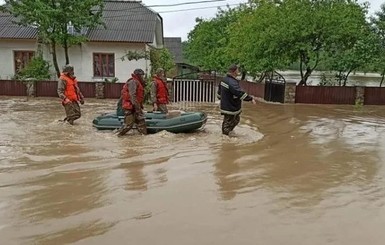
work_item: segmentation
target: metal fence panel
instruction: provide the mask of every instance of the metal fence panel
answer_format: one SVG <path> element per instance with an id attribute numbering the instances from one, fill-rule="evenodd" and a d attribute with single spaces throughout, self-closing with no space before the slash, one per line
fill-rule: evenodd
<path id="1" fill-rule="evenodd" d="M 21 81 L 5 80 L 0 80 L 0 95 L 7 96 L 25 96 L 27 95 L 27 91 L 26 87 Z"/>
<path id="2" fill-rule="evenodd" d="M 325 86 L 296 86 L 296 96 L 295 103 L 319 104 L 355 104 L 355 87 L 347 87 Z"/>
<path id="3" fill-rule="evenodd" d="M 204 80 L 182 79 L 174 79 L 172 89 L 173 87 L 173 96 L 172 100 L 175 102 L 189 101 L 194 102 L 215 102 L 215 98 L 216 98 L 215 94 L 216 92 L 215 88 L 216 84 L 214 80 Z"/>
<path id="4" fill-rule="evenodd" d="M 57 86 L 58 82 L 56 81 L 37 81 L 36 84 L 36 97 L 58 97 L 57 90 Z"/>
<path id="5" fill-rule="evenodd" d="M 95 98 L 96 96 L 96 83 L 90 82 L 78 82 L 78 85 L 82 93 L 85 98 Z"/>
<path id="6" fill-rule="evenodd" d="M 364 104 L 367 105 L 385 105 L 385 88 L 379 87 L 365 87 L 365 93 Z"/>
<path id="7" fill-rule="evenodd" d="M 105 83 L 104 90 L 104 97 L 107 98 L 115 99 L 120 98 L 121 94 L 121 91 L 125 83 Z"/>

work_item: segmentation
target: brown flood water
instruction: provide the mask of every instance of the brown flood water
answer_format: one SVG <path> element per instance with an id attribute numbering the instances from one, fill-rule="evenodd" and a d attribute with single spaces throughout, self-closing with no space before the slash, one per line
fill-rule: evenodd
<path id="1" fill-rule="evenodd" d="M 142 137 L 135 132 L 120 139 L 110 131 L 99 132 L 91 126 L 92 119 L 99 114 L 114 110 L 116 100 L 88 100 L 82 108 L 83 117 L 72 126 L 58 122 L 65 114 L 57 99 L 33 99 L 26 103 L 23 98 L 2 98 L 0 102 L 0 245 L 27 244 L 51 245 L 66 244 L 86 245 L 122 244 L 159 245 L 254 244 L 317 245 L 332 244 L 363 245 L 382 245 L 385 241 L 385 107 L 365 107 L 360 110 L 353 106 L 311 105 L 245 104 L 240 126 L 235 129 L 235 135 L 231 138 L 220 136 L 221 117 L 215 104 L 174 104 L 171 108 L 208 112 L 210 117 L 204 131 L 191 134 L 174 134 L 162 132 Z"/>

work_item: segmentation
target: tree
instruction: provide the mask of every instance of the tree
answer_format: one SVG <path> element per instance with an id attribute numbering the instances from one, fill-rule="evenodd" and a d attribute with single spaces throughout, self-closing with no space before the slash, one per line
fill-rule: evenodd
<path id="1" fill-rule="evenodd" d="M 230 9 L 229 7 L 226 9 L 219 9 L 215 18 L 208 20 L 196 19 L 197 24 L 194 28 L 188 35 L 187 46 L 185 52 L 189 60 L 194 64 L 205 70 L 224 70 L 232 63 L 237 61 L 225 52 L 229 41 L 229 25 L 236 20 L 240 12 L 240 8 Z"/>
<path id="2" fill-rule="evenodd" d="M 53 63 L 58 77 L 60 75 L 60 71 L 57 59 L 56 47 L 58 43 L 64 47 L 66 55 L 66 63 L 69 63 L 68 48 L 71 44 L 83 42 L 86 40 L 84 34 L 86 34 L 81 32 L 82 28 L 91 28 L 101 24 L 101 17 L 103 6 L 103 0 L 81 0 L 83 1 L 69 0 L 66 1 L 62 0 L 4 0 L 9 7 L 7 9 L 9 12 L 19 19 L 19 24 L 26 26 L 35 26 L 38 31 L 39 39 L 44 43 L 49 45 Z M 68 32 L 68 27 L 69 25 L 73 26 L 75 30 L 79 32 L 80 36 L 76 36 Z"/>
<path id="3" fill-rule="evenodd" d="M 378 51 L 376 56 L 373 60 L 372 65 L 373 63 L 374 70 L 379 72 L 381 76 L 380 87 L 382 86 L 384 80 L 385 74 L 385 4 L 381 5 L 381 10 L 375 13 L 375 15 L 371 18 L 371 22 L 373 30 L 373 32 L 377 35 L 378 39 Z"/>
<path id="4" fill-rule="evenodd" d="M 58 43 L 64 48 L 65 54 L 66 64 L 70 63 L 68 52 L 68 48 L 72 45 L 79 44 L 85 42 L 87 39 L 85 35 L 88 29 L 96 27 L 103 24 L 102 19 L 102 13 L 104 6 L 104 0 L 57 0 L 57 6 L 60 10 L 60 31 L 58 37 Z"/>
<path id="5" fill-rule="evenodd" d="M 286 56 L 291 63 L 299 60 L 301 77 L 300 85 L 306 85 L 307 80 L 311 74 L 317 67 L 322 57 L 322 53 L 333 51 L 335 47 L 353 46 L 357 41 L 362 31 L 366 27 L 365 14 L 367 10 L 366 5 L 359 5 L 356 1 L 344 0 L 285 0 L 280 6 L 281 11 L 280 19 L 275 31 L 280 33 L 279 41 L 279 51 Z"/>
<path id="6" fill-rule="evenodd" d="M 39 54 L 33 58 L 32 59 L 20 72 L 16 74 L 14 78 L 23 82 L 26 87 L 27 95 L 27 101 L 29 96 L 33 93 L 33 85 L 36 81 L 49 79 L 50 77 L 50 73 L 49 69 L 50 67 L 47 61 L 46 61 L 42 58 L 41 53 L 37 53 Z"/>
<path id="7" fill-rule="evenodd" d="M 236 21 L 230 24 L 229 29 L 229 38 L 230 40 L 226 50 L 228 54 L 236 59 L 244 68 L 255 76 L 259 73 L 261 73 L 260 82 L 266 75 L 271 76 L 275 70 L 282 69 L 285 65 L 285 58 L 279 50 L 278 38 L 279 33 L 275 31 L 281 17 L 278 6 L 275 1 L 270 1 L 251 1 L 249 6 L 243 6 L 240 11 L 239 16 Z"/>
<path id="8" fill-rule="evenodd" d="M 340 47 L 333 53 L 328 62 L 330 69 L 336 71 L 336 75 L 337 81 L 339 86 L 346 86 L 347 80 L 351 72 L 363 67 L 372 61 L 378 52 L 379 48 L 377 38 L 369 29 L 367 31 L 363 30 L 362 34 L 358 36 L 356 42 L 346 47 Z"/>
<path id="9" fill-rule="evenodd" d="M 153 48 L 151 48 L 150 51 L 126 51 L 125 55 L 121 57 L 121 61 L 128 60 L 128 61 L 137 60 L 135 61 L 142 59 L 150 60 L 151 66 L 151 74 L 154 74 L 158 68 L 163 68 L 165 72 L 166 72 L 173 68 L 175 65 L 173 58 L 171 54 L 168 49 L 164 48 L 159 49 Z"/>
<path id="10" fill-rule="evenodd" d="M 160 49 L 151 49 L 150 54 L 151 70 L 151 74 L 155 74 L 155 73 L 158 68 L 162 68 L 165 72 L 166 73 L 171 69 L 175 67 L 175 63 L 173 59 L 172 55 L 168 49 L 164 48 Z"/>
<path id="11" fill-rule="evenodd" d="M 353 64 L 352 59 L 360 59 L 367 61 L 371 57 L 363 54 L 365 49 L 370 48 L 371 41 L 367 38 L 362 38 L 368 27 L 365 17 L 367 10 L 367 4 L 361 5 L 355 0 L 249 0 L 248 4 L 239 6 L 235 9 L 220 11 L 215 18 L 208 20 L 198 20 L 197 24 L 189 34 L 187 49 L 188 58 L 196 64 L 206 68 L 217 69 L 234 62 L 243 65 L 245 69 L 253 74 L 262 73 L 262 78 L 266 75 L 272 76 L 278 70 L 284 69 L 293 64 L 298 64 L 301 79 L 299 85 L 306 85 L 308 79 L 321 62 L 338 55 L 351 62 L 347 71 L 362 66 L 362 64 Z M 337 69 L 337 67 L 330 67 L 330 69 Z"/>

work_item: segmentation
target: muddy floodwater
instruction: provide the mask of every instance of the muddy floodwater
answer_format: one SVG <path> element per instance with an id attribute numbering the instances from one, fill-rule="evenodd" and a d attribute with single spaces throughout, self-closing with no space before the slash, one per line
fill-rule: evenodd
<path id="1" fill-rule="evenodd" d="M 22 97 L 0 97 L 0 245 L 40 244 L 113 245 L 127 244 L 132 245 L 283 245 L 384 245 L 385 239 L 385 107 L 320 105 L 245 104 L 240 123 L 231 137 L 221 135 L 221 118 L 217 104 L 172 104 L 171 108 L 205 112 L 210 116 L 204 130 L 190 134 L 175 134 L 163 132 L 142 137 L 135 131 L 120 139 L 111 131 L 99 131 L 92 127 L 92 119 L 98 115 L 115 109 L 116 100 L 87 100 L 82 109 L 83 116 L 73 126 L 57 121 L 64 117 L 64 111 L 57 98 L 26 100 Z"/>

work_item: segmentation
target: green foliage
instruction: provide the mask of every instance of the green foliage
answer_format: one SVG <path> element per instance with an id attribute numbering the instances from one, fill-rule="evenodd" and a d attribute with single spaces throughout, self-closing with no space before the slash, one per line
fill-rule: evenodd
<path id="1" fill-rule="evenodd" d="M 66 63 L 69 63 L 68 50 L 69 46 L 86 41 L 85 35 L 88 28 L 92 28 L 102 24 L 101 18 L 104 5 L 104 0 L 83 0 L 81 1 L 75 0 L 4 0 L 8 6 L 7 11 L 19 18 L 19 24 L 26 26 L 33 26 L 37 28 L 39 34 L 39 38 L 43 43 L 50 44 L 52 53 L 52 60 L 58 75 L 60 72 L 56 55 L 56 44 L 60 44 L 64 47 L 66 56 Z M 73 27 L 76 32 L 74 33 L 69 33 L 68 30 L 69 26 Z"/>
<path id="2" fill-rule="evenodd" d="M 370 29 L 369 25 L 365 19 L 366 8 L 359 5 L 353 2 L 348 2 L 343 4 L 339 3 L 333 6 L 334 15 L 332 15 L 340 24 L 338 29 L 331 28 L 333 32 L 332 32 L 324 39 L 329 42 L 325 42 L 323 54 L 326 66 L 329 70 L 336 71 L 336 76 L 339 86 L 344 85 L 345 87 L 349 75 L 354 71 L 361 68 L 362 69 L 373 60 L 377 51 L 377 38 Z"/>
<path id="3" fill-rule="evenodd" d="M 104 81 L 104 82 L 109 83 L 115 83 L 119 81 L 119 79 L 115 77 L 110 79 L 105 78 Z"/>
<path id="4" fill-rule="evenodd" d="M 229 31 L 230 40 L 227 51 L 243 65 L 247 71 L 254 75 L 258 73 L 272 72 L 272 71 L 283 68 L 285 63 L 285 58 L 280 51 L 279 37 L 280 33 L 277 30 L 281 16 L 281 14 L 277 5 L 274 1 L 251 1 L 251 4 L 249 8 L 243 8 L 236 21 L 231 24 Z"/>
<path id="5" fill-rule="evenodd" d="M 165 48 L 159 49 L 152 48 L 150 51 L 132 51 L 130 50 L 125 52 L 125 55 L 121 57 L 122 62 L 123 61 L 128 60 L 128 61 L 137 60 L 135 61 L 142 59 L 150 60 L 151 66 L 151 74 L 154 74 L 157 69 L 159 68 L 163 68 L 165 72 L 166 72 L 175 67 L 175 64 L 172 56 L 168 49 Z"/>
<path id="6" fill-rule="evenodd" d="M 336 64 L 332 68 L 331 61 L 345 59 L 344 66 L 349 68 L 341 69 L 347 71 L 367 67 L 372 61 L 375 40 L 368 32 L 368 24 L 366 20 L 367 6 L 356 1 L 344 0 L 249 0 L 248 4 L 240 6 L 234 9 L 220 10 L 215 18 L 208 20 L 198 19 L 195 27 L 189 34 L 186 51 L 189 59 L 194 63 L 206 69 L 213 69 L 220 70 L 234 62 L 240 64 L 252 75 L 259 74 L 268 74 L 275 70 L 283 70 L 292 65 L 299 69 L 302 84 L 306 84 L 307 79 L 321 63 L 322 69 L 341 70 Z M 356 60 L 354 65 L 351 60 Z"/>
<path id="7" fill-rule="evenodd" d="M 357 110 L 362 110 L 363 108 L 364 103 L 363 99 L 359 98 L 358 97 L 355 101 L 354 109 L 355 108 Z"/>
<path id="8" fill-rule="evenodd" d="M 185 54 L 190 61 L 204 70 L 226 70 L 230 63 L 236 62 L 236 59 L 225 51 L 230 40 L 229 32 L 230 33 L 229 27 L 238 17 L 241 12 L 240 7 L 235 9 L 219 9 L 216 17 L 210 20 L 196 19 L 197 23 L 193 30 L 188 34 L 188 41 L 186 45 Z"/>
<path id="9" fill-rule="evenodd" d="M 325 73 L 322 73 L 320 79 L 319 86 L 335 86 L 336 84 L 336 82 L 332 80 L 333 79 L 327 77 Z"/>
<path id="10" fill-rule="evenodd" d="M 46 80 L 50 78 L 50 74 L 49 69 L 50 67 L 47 61 L 44 60 L 41 56 L 37 56 L 32 59 L 25 68 L 20 71 L 19 73 L 15 75 L 15 79 L 22 80 Z"/>
<path id="11" fill-rule="evenodd" d="M 380 11 L 376 12 L 374 16 L 371 19 L 371 25 L 373 33 L 376 35 L 377 39 L 377 52 L 373 60 L 370 64 L 372 65 L 371 67 L 373 71 L 379 72 L 382 77 L 380 84 L 380 86 L 382 85 L 384 74 L 385 76 L 385 5 L 382 5 Z"/>
<path id="12" fill-rule="evenodd" d="M 376 38 L 376 36 L 368 31 L 366 34 L 361 35 L 357 36 L 357 40 L 351 47 L 347 47 L 339 48 L 333 55 L 329 60 L 329 67 L 337 72 L 336 76 L 339 84 L 345 86 L 348 76 L 354 71 L 359 68 L 363 68 L 366 64 L 370 62 L 374 59 L 378 52 L 378 48 Z"/>
<path id="13" fill-rule="evenodd" d="M 171 69 L 175 67 L 175 63 L 174 62 L 173 57 L 169 50 L 165 48 L 161 48 L 163 49 L 151 49 L 150 54 L 151 70 L 151 74 L 155 74 L 155 73 L 158 68 L 162 68 L 165 72 L 166 73 Z"/>
<path id="14" fill-rule="evenodd" d="M 146 51 L 135 51 L 127 50 L 124 55 L 120 58 L 123 61 L 127 60 L 130 61 L 135 60 L 137 61 L 141 59 L 146 59 L 146 60 L 150 59 L 150 53 Z"/>

